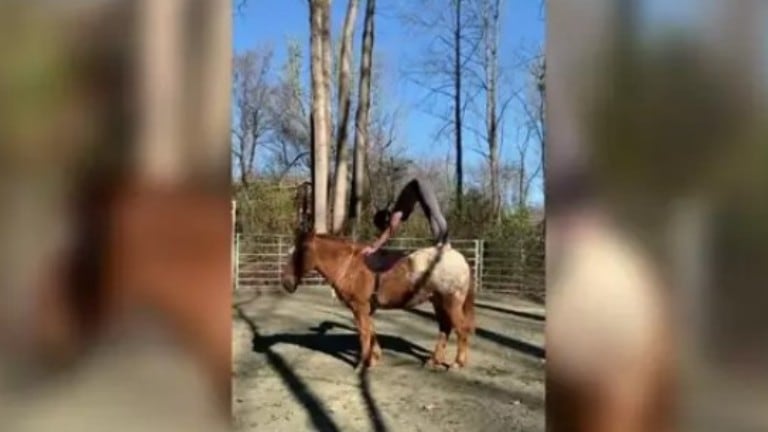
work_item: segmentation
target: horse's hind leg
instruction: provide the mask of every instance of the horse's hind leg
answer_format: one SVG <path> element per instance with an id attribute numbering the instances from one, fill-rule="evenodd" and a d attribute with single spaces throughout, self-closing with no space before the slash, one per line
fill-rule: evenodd
<path id="1" fill-rule="evenodd" d="M 452 326 L 455 330 L 457 335 L 457 352 L 455 362 L 459 367 L 463 367 L 467 364 L 468 350 L 468 341 L 470 329 L 465 323 L 465 318 L 463 310 L 464 297 L 454 294 L 447 303 L 447 312 Z"/>
<path id="2" fill-rule="evenodd" d="M 441 297 L 436 295 L 432 300 L 438 324 L 439 330 L 438 340 L 437 341 L 431 357 L 427 363 L 430 366 L 437 366 L 446 365 L 445 358 L 445 350 L 451 331 L 451 321 L 446 311 L 444 303 Z"/>

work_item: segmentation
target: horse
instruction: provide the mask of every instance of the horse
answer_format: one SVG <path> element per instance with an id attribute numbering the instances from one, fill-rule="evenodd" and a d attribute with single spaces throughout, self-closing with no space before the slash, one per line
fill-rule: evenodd
<path id="1" fill-rule="evenodd" d="M 439 330 L 438 339 L 431 356 L 425 364 L 434 367 L 463 367 L 467 365 L 469 335 L 474 332 L 474 290 L 469 266 L 464 256 L 449 245 L 419 249 L 407 255 L 403 254 L 383 267 L 374 265 L 361 253 L 364 246 L 347 239 L 325 234 L 318 234 L 312 231 L 297 231 L 290 256 L 282 270 L 282 285 L 288 293 L 294 294 L 302 278 L 312 270 L 316 270 L 332 287 L 338 299 L 352 311 L 360 342 L 360 354 L 356 370 L 371 368 L 381 359 L 381 349 L 376 337 L 372 316 L 376 309 L 404 309 L 414 307 L 428 300 L 433 304 Z M 453 363 L 445 362 L 445 349 L 452 330 L 457 333 L 457 353 Z"/>

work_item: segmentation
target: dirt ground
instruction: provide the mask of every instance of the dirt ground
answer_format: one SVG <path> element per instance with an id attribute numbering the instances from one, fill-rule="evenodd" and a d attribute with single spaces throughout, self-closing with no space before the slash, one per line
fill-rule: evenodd
<path id="1" fill-rule="evenodd" d="M 234 389 L 233 404 L 235 428 L 240 431 L 404 431 L 543 431 L 545 403 L 544 376 L 544 326 L 543 307 L 511 297 L 479 295 L 476 303 L 477 331 L 470 341 L 469 366 L 462 370 L 434 370 L 421 366 L 435 343 L 437 328 L 430 305 L 425 304 L 414 310 L 381 310 L 375 314 L 375 326 L 383 352 L 382 361 L 366 375 L 359 375 L 354 372 L 358 343 L 350 311 L 331 296 L 329 288 L 301 287 L 292 296 L 278 292 L 259 296 L 246 292 L 236 294 L 233 322 Z M 447 354 L 451 360 L 455 352 L 454 335 L 450 341 Z"/>

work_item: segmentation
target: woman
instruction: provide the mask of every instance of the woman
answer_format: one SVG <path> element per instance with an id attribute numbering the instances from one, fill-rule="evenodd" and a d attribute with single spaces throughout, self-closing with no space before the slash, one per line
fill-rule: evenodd
<path id="1" fill-rule="evenodd" d="M 377 240 L 363 250 L 363 254 L 368 255 L 375 253 L 395 234 L 401 223 L 407 221 L 414 209 L 416 204 L 420 204 L 425 215 L 429 221 L 431 230 L 435 240 L 436 246 L 441 246 L 447 243 L 448 230 L 446 221 L 442 213 L 434 192 L 424 180 L 414 177 L 401 191 L 391 210 L 387 209 L 379 210 L 374 216 L 374 224 L 381 232 Z"/>

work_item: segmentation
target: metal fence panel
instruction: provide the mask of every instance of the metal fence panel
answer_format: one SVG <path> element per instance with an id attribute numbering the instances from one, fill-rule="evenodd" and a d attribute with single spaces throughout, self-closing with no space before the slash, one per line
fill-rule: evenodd
<path id="1" fill-rule="evenodd" d="M 487 290 L 498 292 L 506 292 L 543 297 L 544 287 L 544 260 L 543 253 L 536 254 L 518 242 L 492 242 L 479 239 L 451 239 L 451 246 L 465 256 L 470 266 L 478 291 Z M 257 289 L 261 290 L 280 289 L 280 274 L 292 244 L 292 236 L 265 234 L 244 236 L 240 235 L 236 237 L 236 246 L 235 280 L 237 289 Z M 432 245 L 430 238 L 394 238 L 388 242 L 387 249 L 407 252 Z M 326 286 L 320 274 L 313 272 L 303 279 L 302 284 L 306 286 Z"/>

